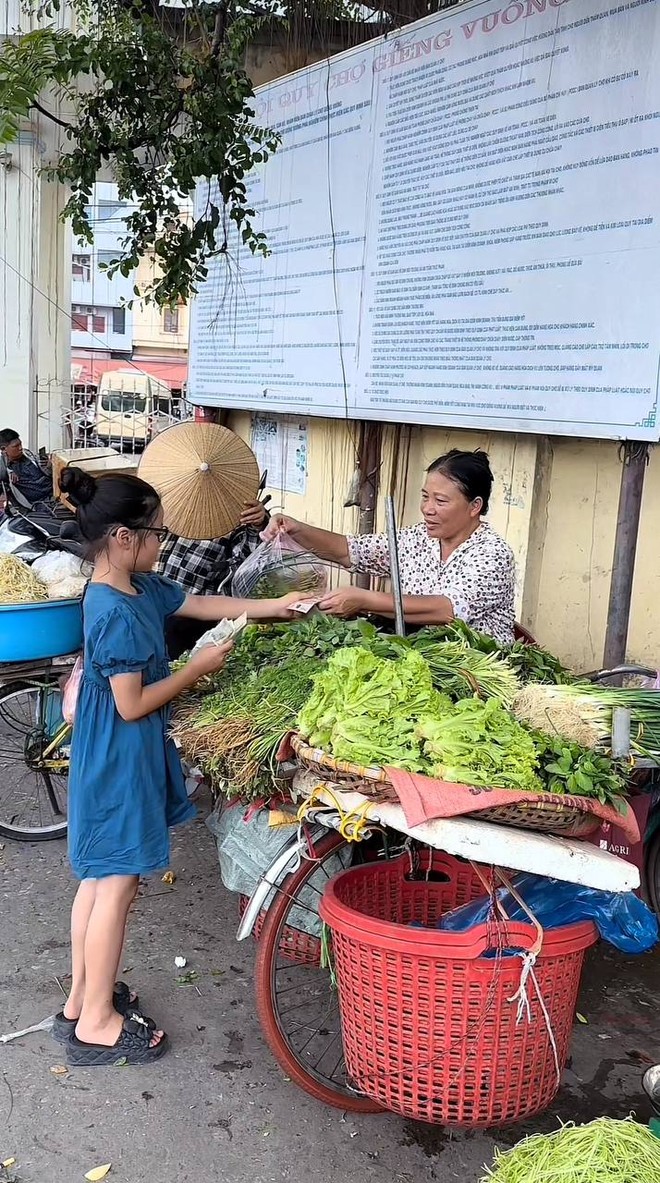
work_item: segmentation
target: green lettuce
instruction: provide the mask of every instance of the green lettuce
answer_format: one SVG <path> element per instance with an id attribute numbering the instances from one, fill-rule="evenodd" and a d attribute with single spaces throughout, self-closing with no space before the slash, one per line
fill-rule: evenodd
<path id="1" fill-rule="evenodd" d="M 450 701 L 434 689 L 428 665 L 419 653 L 409 650 L 395 660 L 382 659 L 361 648 L 337 650 L 316 678 L 313 692 L 299 715 L 298 728 L 313 747 L 318 747 L 339 759 L 362 765 L 393 765 L 413 771 L 424 771 L 427 766 L 417 728 L 422 719 L 433 719 L 451 707 Z"/>
<path id="2" fill-rule="evenodd" d="M 543 791 L 543 785 L 538 775 L 539 755 L 532 737 L 495 698 L 484 701 L 475 697 L 462 700 L 438 717 L 421 721 L 416 730 L 430 774 L 449 782 L 496 788 L 514 788 L 529 791 Z"/>

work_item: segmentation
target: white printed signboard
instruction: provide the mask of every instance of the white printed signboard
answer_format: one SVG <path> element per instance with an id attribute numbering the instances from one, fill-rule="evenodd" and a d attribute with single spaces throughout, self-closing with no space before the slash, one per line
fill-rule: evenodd
<path id="1" fill-rule="evenodd" d="M 332 416 L 606 438 L 657 440 L 660 322 L 660 17 L 659 0 L 516 0 L 508 4 L 486 1 L 458 6 L 258 89 L 257 118 L 281 133 L 280 149 L 250 177 L 250 197 L 273 253 L 264 259 L 241 249 L 215 259 L 194 306 L 189 384 L 192 402 L 283 414 Z"/>

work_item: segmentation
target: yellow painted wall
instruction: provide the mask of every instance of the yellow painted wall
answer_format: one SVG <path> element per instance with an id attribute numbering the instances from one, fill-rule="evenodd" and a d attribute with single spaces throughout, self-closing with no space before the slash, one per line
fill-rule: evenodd
<path id="1" fill-rule="evenodd" d="M 178 331 L 174 333 L 164 331 L 164 311 L 152 303 L 147 304 L 136 299 L 133 310 L 133 345 L 137 352 L 162 357 L 186 357 L 188 350 L 189 326 L 189 307 L 185 304 L 178 305 Z M 138 266 L 136 282 L 142 291 L 151 285 L 157 277 L 157 268 L 153 258 L 143 256 Z"/>
<path id="2" fill-rule="evenodd" d="M 518 569 L 517 614 L 541 642 L 581 672 L 599 666 L 602 660 L 621 470 L 617 443 L 560 439 L 545 441 L 534 436 L 387 426 L 384 431 L 378 526 L 384 528 L 383 497 L 393 486 L 399 524 L 410 524 L 419 520 L 419 495 L 424 471 L 434 458 L 452 447 L 487 449 L 496 479 L 489 520 L 513 547 Z M 328 529 L 346 532 L 357 529 L 357 510 L 342 508 L 355 463 L 358 425 L 335 420 L 309 419 L 308 493 L 303 497 L 272 489 L 273 507 Z M 658 594 L 656 505 L 660 504 L 660 457 L 652 453 L 647 477 L 636 566 L 628 658 L 653 665 L 660 662 L 660 600 Z M 248 413 L 231 415 L 229 425 L 249 442 L 251 419 Z M 393 474 L 394 440 L 399 435 L 398 463 Z"/>
<path id="3" fill-rule="evenodd" d="M 535 626 L 544 643 L 582 670 L 596 668 L 602 660 L 621 471 L 617 443 L 552 439 L 552 473 L 547 509 L 547 527 L 542 557 L 540 590 Z M 653 665 L 660 662 L 660 597 L 658 593 L 658 522 L 657 507 L 660 502 L 660 456 L 652 451 L 646 479 L 636 563 L 628 647 L 628 659 Z"/>
<path id="4" fill-rule="evenodd" d="M 291 516 L 329 530 L 346 533 L 357 530 L 357 512 L 355 508 L 345 509 L 343 505 L 355 466 L 356 434 L 358 426 L 340 421 L 308 419 L 308 471 L 307 492 L 305 496 L 289 493 L 274 487 L 267 489 L 273 498 L 270 507 L 273 512 L 285 512 Z M 248 413 L 231 413 L 228 425 L 250 444 L 252 416 Z"/>

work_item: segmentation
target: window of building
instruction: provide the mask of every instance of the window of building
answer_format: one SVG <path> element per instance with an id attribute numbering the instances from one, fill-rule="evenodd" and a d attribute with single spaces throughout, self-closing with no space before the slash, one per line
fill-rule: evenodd
<path id="1" fill-rule="evenodd" d="M 177 334 L 179 331 L 179 312 L 178 308 L 172 309 L 166 308 L 163 313 L 163 332 L 169 334 Z"/>
<path id="2" fill-rule="evenodd" d="M 126 331 L 126 318 L 125 309 L 123 308 L 114 308 L 112 311 L 112 330 L 114 334 L 120 335 L 124 335 Z"/>
<path id="3" fill-rule="evenodd" d="M 89 254 L 73 254 L 72 259 L 72 279 L 89 282 L 91 278 L 91 259 Z"/>
<path id="4" fill-rule="evenodd" d="M 88 315 L 87 310 L 73 306 L 72 311 L 72 329 L 75 331 L 84 332 L 88 332 Z"/>
<path id="5" fill-rule="evenodd" d="M 97 264 L 102 264 L 107 267 L 118 259 L 120 252 L 119 250 L 109 251 L 100 251 L 97 252 Z"/>
<path id="6" fill-rule="evenodd" d="M 106 318 L 105 314 L 95 313 L 92 316 L 92 332 L 98 334 L 104 334 L 106 330 Z"/>
<path id="7" fill-rule="evenodd" d="M 114 201 L 105 201 L 101 200 L 96 208 L 96 218 L 101 221 L 115 219 L 120 221 L 120 216 L 125 207 L 123 203 Z"/>

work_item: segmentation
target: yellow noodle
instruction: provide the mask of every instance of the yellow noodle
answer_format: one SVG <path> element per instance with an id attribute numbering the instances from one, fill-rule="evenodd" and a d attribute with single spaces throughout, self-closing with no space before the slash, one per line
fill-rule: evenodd
<path id="1" fill-rule="evenodd" d="M 48 599 L 48 591 L 45 583 L 34 574 L 28 565 L 18 558 L 12 555 L 0 555 L 0 604 L 20 604 L 41 602 Z"/>

